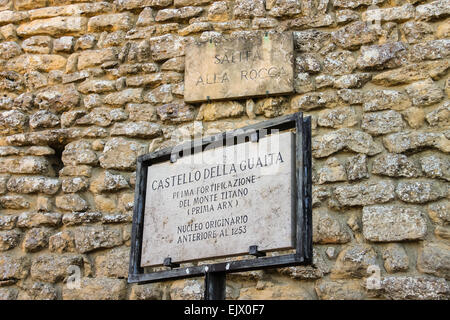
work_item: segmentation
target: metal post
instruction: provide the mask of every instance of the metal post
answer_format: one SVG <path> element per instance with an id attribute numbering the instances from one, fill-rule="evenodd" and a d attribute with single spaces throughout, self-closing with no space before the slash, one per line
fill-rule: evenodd
<path id="1" fill-rule="evenodd" d="M 226 294 L 226 272 L 207 272 L 205 276 L 205 289 L 204 300 L 225 300 Z"/>

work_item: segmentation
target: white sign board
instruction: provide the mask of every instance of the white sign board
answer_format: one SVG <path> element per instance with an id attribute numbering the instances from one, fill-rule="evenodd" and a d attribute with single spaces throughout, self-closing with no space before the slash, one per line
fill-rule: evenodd
<path id="1" fill-rule="evenodd" d="M 236 38 L 226 39 L 216 42 L 193 42 L 186 46 L 185 69 L 185 85 L 184 98 L 186 102 L 197 102 L 222 99 L 229 99 L 241 97 L 264 96 L 272 94 L 294 93 L 293 81 L 294 77 L 293 64 L 293 40 L 292 33 L 257 32 Z"/>
<path id="2" fill-rule="evenodd" d="M 291 131 L 280 134 L 275 134 L 262 138 L 257 142 L 245 142 L 234 145 L 219 147 L 183 157 L 172 163 L 168 161 L 151 165 L 148 170 L 145 204 L 141 266 L 158 266 L 163 264 L 164 259 L 170 257 L 174 263 L 180 263 L 204 259 L 238 255 L 248 253 L 249 246 L 256 245 L 260 251 L 288 249 L 294 247 L 295 231 L 294 214 L 295 150 L 294 146 L 295 136 Z"/>

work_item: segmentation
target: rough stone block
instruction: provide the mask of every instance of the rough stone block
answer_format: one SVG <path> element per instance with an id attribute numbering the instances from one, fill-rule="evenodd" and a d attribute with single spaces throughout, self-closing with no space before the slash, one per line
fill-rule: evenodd
<path id="1" fill-rule="evenodd" d="M 106 49 L 92 50 L 86 50 L 79 53 L 78 60 L 78 69 L 81 70 L 100 65 L 106 62 L 115 61 L 117 60 L 117 52 L 116 48 L 104 48 Z"/>
<path id="2" fill-rule="evenodd" d="M 70 266 L 74 266 L 83 267 L 83 258 L 81 255 L 67 254 L 62 255 L 60 254 L 55 254 L 44 254 L 34 257 L 32 261 L 30 273 L 33 280 L 41 281 L 51 283 L 55 283 L 61 281 L 66 280 L 71 273 L 69 269 Z"/>
<path id="3" fill-rule="evenodd" d="M 34 228 L 26 232 L 22 244 L 22 249 L 26 252 L 34 252 L 38 251 L 47 247 L 49 238 L 53 231 L 52 229 L 46 228 Z"/>
<path id="4" fill-rule="evenodd" d="M 345 226 L 341 224 L 337 218 L 333 217 L 325 212 L 315 212 L 313 215 L 313 242 L 322 244 L 333 243 L 346 243 L 352 239 L 348 230 Z"/>
<path id="5" fill-rule="evenodd" d="M 340 252 L 338 256 L 335 264 L 331 272 L 331 279 L 350 278 L 361 278 L 367 275 L 367 268 L 372 265 L 376 265 L 376 260 L 377 254 L 370 245 L 364 244 L 352 244 L 347 246 Z"/>
<path id="6" fill-rule="evenodd" d="M 425 79 L 427 80 L 420 81 L 412 84 L 406 87 L 406 91 L 410 97 L 413 105 L 416 106 L 425 106 L 430 105 L 436 103 L 440 101 L 444 98 L 444 94 L 441 88 L 437 85 L 430 79 Z"/>
<path id="7" fill-rule="evenodd" d="M 60 196 L 56 197 L 55 203 L 56 207 L 57 207 L 63 210 L 79 212 L 80 211 L 84 211 L 88 209 L 89 207 L 88 202 L 82 198 L 82 197 L 77 194 L 67 194 Z"/>
<path id="8" fill-rule="evenodd" d="M 383 72 L 376 75 L 372 78 L 372 82 L 377 85 L 384 86 L 392 86 L 411 83 L 415 81 L 422 80 L 429 78 L 436 80 L 440 79 L 444 75 L 445 75 L 450 66 L 449 61 L 445 60 L 437 61 L 430 61 L 419 63 L 410 63 L 403 67 L 388 71 Z"/>
<path id="9" fill-rule="evenodd" d="M 21 233 L 15 230 L 11 230 L 13 231 L 0 231 L 0 252 L 5 251 L 7 251 L 16 247 L 19 244 Z"/>
<path id="10" fill-rule="evenodd" d="M 396 277 L 389 277 L 383 278 L 381 282 L 382 290 L 382 296 L 388 299 L 399 300 L 448 300 L 450 293 L 450 289 L 444 278 L 440 278 L 417 276 L 400 276 Z"/>
<path id="11" fill-rule="evenodd" d="M 447 200 L 443 200 L 443 201 L 435 203 L 429 204 L 427 208 L 427 211 L 430 218 L 434 223 L 436 223 L 440 225 L 446 225 L 450 224 L 450 202 Z"/>
<path id="12" fill-rule="evenodd" d="M 107 170 L 106 170 L 95 179 L 91 182 L 90 190 L 95 193 L 107 192 L 111 192 L 121 190 L 125 188 L 129 188 L 129 185 L 126 179 L 121 175 L 113 174 Z"/>
<path id="13" fill-rule="evenodd" d="M 416 177 L 420 175 L 420 169 L 416 163 L 408 158 L 407 156 L 400 154 L 385 153 L 375 159 L 372 165 L 372 173 L 393 177 Z"/>
<path id="14" fill-rule="evenodd" d="M 154 138 L 162 134 L 160 125 L 155 123 L 143 121 L 136 122 L 129 122 L 117 123 L 112 127 L 111 132 L 111 136 L 124 136 L 129 137 L 150 138 Z"/>
<path id="15" fill-rule="evenodd" d="M 81 289 L 69 289 L 66 285 L 62 291 L 62 296 L 63 300 L 120 300 L 125 298 L 126 292 L 126 281 L 119 279 L 113 279 L 101 277 L 96 278 L 85 278 L 81 279 Z"/>
<path id="16" fill-rule="evenodd" d="M 100 157 L 100 164 L 103 168 L 108 169 L 128 170 L 132 170 L 135 168 L 136 160 L 137 156 L 143 154 L 145 150 L 144 146 L 138 143 L 121 138 L 112 138 L 106 143 L 104 148 L 103 153 Z"/>
<path id="17" fill-rule="evenodd" d="M 401 114 L 392 110 L 387 111 L 382 111 L 378 112 L 366 113 L 362 116 L 361 128 L 366 131 L 373 136 L 382 135 L 394 132 L 398 132 L 403 130 L 405 126 Z"/>
<path id="18" fill-rule="evenodd" d="M 450 150 L 449 140 L 442 133 L 434 132 L 426 132 L 405 130 L 401 132 L 390 134 L 383 138 L 383 143 L 386 148 L 389 152 L 397 153 L 401 153 L 407 151 L 416 151 L 422 148 L 427 147 L 433 147 L 438 149 L 444 152 L 449 152 Z"/>
<path id="19" fill-rule="evenodd" d="M 425 243 L 419 252 L 417 263 L 417 267 L 420 272 L 444 278 L 448 280 L 450 279 L 450 246 L 444 243 Z"/>
<path id="20" fill-rule="evenodd" d="M 448 193 L 447 186 L 441 182 L 433 181 L 406 181 L 404 182 L 399 182 L 396 189 L 396 194 L 402 201 L 410 203 L 424 203 L 440 199 L 446 197 Z"/>
<path id="21" fill-rule="evenodd" d="M 0 133 L 5 135 L 12 134 L 20 132 L 23 132 L 27 125 L 28 119 L 27 115 L 19 111 L 15 110 L 10 110 L 8 111 L 4 111 L 0 112 Z"/>
<path id="22" fill-rule="evenodd" d="M 118 248 L 115 248 L 107 252 L 106 254 L 97 256 L 95 259 L 95 263 L 97 272 L 97 275 L 102 276 L 113 278 L 127 278 L 128 276 L 129 259 L 130 249 L 127 247 L 122 247 Z"/>
<path id="23" fill-rule="evenodd" d="M 364 206 L 379 203 L 384 203 L 394 199 L 395 197 L 394 191 L 395 187 L 392 181 L 388 180 L 383 180 L 375 182 L 363 182 L 351 185 L 338 186 L 334 188 L 333 194 L 338 206 Z"/>
<path id="24" fill-rule="evenodd" d="M 55 18 L 43 19 L 35 20 L 25 24 L 20 25 L 17 29 L 17 34 L 21 36 L 28 36 L 41 34 L 45 34 L 53 36 L 58 35 L 66 34 L 71 35 L 81 35 L 86 29 L 87 22 L 87 18 L 81 17 L 53 17 Z"/>
<path id="25" fill-rule="evenodd" d="M 362 300 L 366 298 L 366 294 L 364 290 L 359 281 L 352 280 L 350 281 L 339 280 L 331 281 L 323 280 L 316 282 L 315 289 L 317 296 L 322 300 Z"/>
<path id="26" fill-rule="evenodd" d="M 318 158 L 324 157 L 344 149 L 363 154 L 374 155 L 381 152 L 381 147 L 375 142 L 374 142 L 372 137 L 368 134 L 358 130 L 346 128 L 342 128 L 333 132 L 314 137 L 312 140 L 312 151 L 313 157 Z"/>
<path id="27" fill-rule="evenodd" d="M 18 218 L 17 222 L 17 226 L 23 228 L 31 228 L 43 226 L 56 227 L 61 224 L 61 213 L 35 212 L 28 212 L 26 213 L 22 213 Z"/>
<path id="28" fill-rule="evenodd" d="M 184 55 L 184 51 L 185 43 L 182 37 L 175 36 L 171 34 L 155 37 L 149 39 L 152 54 L 152 58 L 156 61 L 163 60 Z"/>
<path id="29" fill-rule="evenodd" d="M 88 32 L 99 32 L 104 31 L 113 32 L 119 30 L 127 30 L 131 29 L 133 24 L 132 15 L 128 13 L 119 13 L 115 14 L 110 14 L 100 15 L 90 18 L 87 26 L 88 28 Z"/>
<path id="30" fill-rule="evenodd" d="M 78 227 L 73 231 L 74 233 L 75 243 L 77 251 L 81 253 L 86 253 L 101 248 L 109 248 L 122 245 L 123 241 L 121 229 L 117 228 L 113 228 L 101 226 L 92 226 L 88 227 Z"/>
<path id="31" fill-rule="evenodd" d="M 404 248 L 398 244 L 394 243 L 388 245 L 386 249 L 383 253 L 384 265 L 385 269 L 390 273 L 393 273 L 408 270 L 409 264 L 409 259 L 407 254 Z"/>
<path id="32" fill-rule="evenodd" d="M 424 239 L 427 231 L 426 222 L 423 214 L 419 209 L 411 207 L 406 207 L 394 205 L 376 205 L 374 206 L 365 206 L 363 209 L 362 221 L 363 227 L 363 234 L 366 240 L 377 242 L 387 242 Z"/>
<path id="33" fill-rule="evenodd" d="M 0 43 L 0 54 L 3 58 L 7 60 L 15 57 L 21 54 L 22 53 L 22 49 L 21 48 L 16 42 L 12 41 L 7 41 L 9 42 L 4 42 Z"/>
<path id="34" fill-rule="evenodd" d="M 26 256 L 18 256 L 10 254 L 0 254 L 0 280 L 19 279 L 23 279 L 27 277 L 30 269 L 30 259 Z"/>
<path id="35" fill-rule="evenodd" d="M 59 189 L 60 183 L 58 179 L 43 177 L 35 176 L 23 177 L 15 177 L 10 178 L 7 184 L 8 190 L 13 192 L 20 193 L 32 193 L 39 192 L 51 195 L 56 193 Z"/>

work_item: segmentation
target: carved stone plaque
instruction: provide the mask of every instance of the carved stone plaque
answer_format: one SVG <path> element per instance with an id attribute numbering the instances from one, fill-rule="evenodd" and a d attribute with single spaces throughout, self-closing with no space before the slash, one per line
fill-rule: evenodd
<path id="1" fill-rule="evenodd" d="M 256 244 L 261 251 L 293 248 L 295 239 L 294 207 L 295 155 L 295 137 L 291 131 L 280 134 L 275 134 L 262 138 L 257 142 L 244 142 L 234 145 L 219 147 L 185 156 L 172 163 L 170 161 L 154 164 L 148 167 L 145 203 L 141 266 L 161 266 L 165 258 L 171 258 L 174 263 L 237 255 L 248 253 L 249 247 Z"/>
<path id="2" fill-rule="evenodd" d="M 248 35 L 208 42 L 193 42 L 187 45 L 186 49 L 184 98 L 186 102 L 196 102 L 244 97 L 260 96 L 293 92 L 293 42 L 292 33 L 262 32 L 255 32 Z"/>

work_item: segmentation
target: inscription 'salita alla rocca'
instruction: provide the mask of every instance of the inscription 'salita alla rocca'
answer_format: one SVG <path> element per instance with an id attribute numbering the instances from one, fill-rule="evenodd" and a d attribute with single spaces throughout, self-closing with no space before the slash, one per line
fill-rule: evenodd
<path id="1" fill-rule="evenodd" d="M 170 257 L 176 263 L 218 257 L 230 256 L 248 253 L 249 246 L 257 245 L 260 250 L 267 251 L 293 248 L 295 245 L 293 184 L 295 179 L 294 143 L 295 137 L 291 131 L 262 138 L 257 142 L 246 142 L 235 145 L 221 147 L 182 157 L 173 163 L 168 161 L 148 166 L 147 183 L 145 204 L 141 266 L 161 266 L 165 258 Z"/>
<path id="2" fill-rule="evenodd" d="M 217 41 L 203 42 L 193 42 L 187 45 L 186 50 L 185 77 L 185 85 L 184 98 L 186 102 L 193 102 L 277 94 L 289 93 L 293 92 L 293 42 L 292 33 L 262 32 L 256 32 L 248 35 L 231 38 L 223 38 Z"/>

